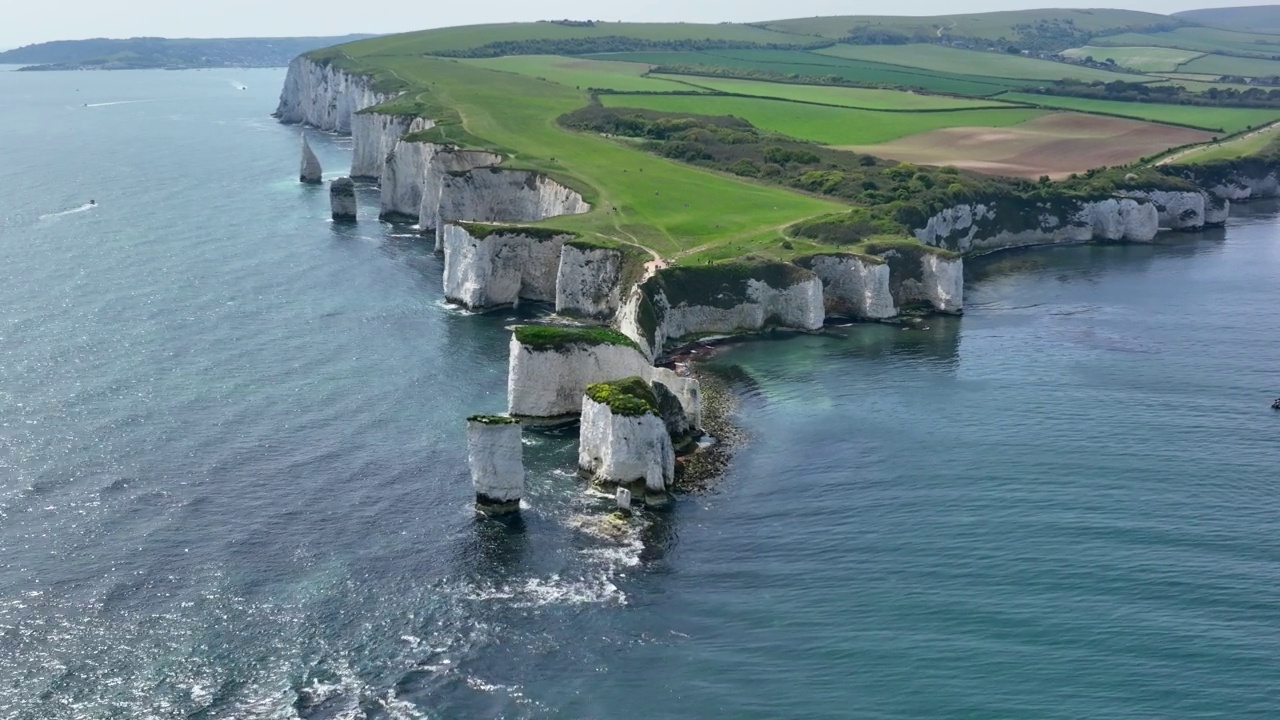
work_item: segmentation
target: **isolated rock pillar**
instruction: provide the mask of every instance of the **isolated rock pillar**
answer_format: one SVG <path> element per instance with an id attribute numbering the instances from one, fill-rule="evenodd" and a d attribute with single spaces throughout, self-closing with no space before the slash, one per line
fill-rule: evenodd
<path id="1" fill-rule="evenodd" d="M 344 177 L 333 181 L 330 186 L 331 213 L 333 221 L 355 221 L 357 217 L 357 206 L 354 182 L 350 178 Z"/>

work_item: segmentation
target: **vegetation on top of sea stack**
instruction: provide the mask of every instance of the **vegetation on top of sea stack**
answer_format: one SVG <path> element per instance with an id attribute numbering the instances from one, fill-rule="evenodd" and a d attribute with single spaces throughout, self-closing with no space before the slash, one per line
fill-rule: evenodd
<path id="1" fill-rule="evenodd" d="M 516 425 L 520 424 L 520 420 L 506 415 L 482 414 L 473 415 L 468 418 L 468 422 L 473 422 L 488 425 Z"/>
<path id="2" fill-rule="evenodd" d="M 619 380 L 594 384 L 586 388 L 585 394 L 593 401 L 607 405 L 614 414 L 632 417 L 642 416 L 647 414 L 658 415 L 659 401 L 651 386 L 640 377 L 634 376 Z"/>
<path id="3" fill-rule="evenodd" d="M 561 350 L 573 347 L 587 347 L 603 345 L 627 346 L 639 350 L 634 341 L 616 330 L 602 327 L 579 327 L 532 325 L 515 326 L 513 331 L 515 339 L 522 345 L 536 351 Z"/>

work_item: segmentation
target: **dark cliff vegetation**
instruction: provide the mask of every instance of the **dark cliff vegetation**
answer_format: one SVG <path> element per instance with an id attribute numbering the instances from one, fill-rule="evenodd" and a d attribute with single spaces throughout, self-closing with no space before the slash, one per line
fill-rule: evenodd
<path id="1" fill-rule="evenodd" d="M 682 162 L 838 200 L 853 206 L 848 212 L 799 222 L 790 229 L 794 235 L 827 244 L 851 245 L 882 236 L 907 236 L 940 210 L 966 203 L 1004 204 L 1016 216 L 1019 208 L 1042 208 L 1113 196 L 1124 190 L 1155 189 L 1195 189 L 1189 182 L 1149 169 L 1097 169 L 1061 182 L 1035 181 L 982 175 L 949 167 L 920 166 L 883 160 L 870 155 L 850 153 L 761 131 L 740 118 L 692 116 L 643 110 L 591 106 L 562 117 L 559 121 L 568 128 L 639 140 L 646 151 Z"/>
<path id="2" fill-rule="evenodd" d="M 1030 88 L 1026 92 L 1042 94 L 1128 102 L 1173 104 L 1216 107 L 1264 108 L 1280 108 L 1280 89 L 1267 90 L 1256 86 L 1245 90 L 1212 87 L 1201 93 L 1192 92 L 1181 86 L 1171 85 L 1157 85 L 1120 81 L 1106 82 L 1085 82 L 1074 80 L 1058 80 L 1047 86 Z"/>
<path id="3" fill-rule="evenodd" d="M 609 328 L 597 327 L 574 327 L 531 325 L 522 325 L 514 328 L 514 335 L 519 343 L 536 351 L 560 350 L 578 346 L 621 345 L 638 349 L 634 341 L 622 334 Z"/>

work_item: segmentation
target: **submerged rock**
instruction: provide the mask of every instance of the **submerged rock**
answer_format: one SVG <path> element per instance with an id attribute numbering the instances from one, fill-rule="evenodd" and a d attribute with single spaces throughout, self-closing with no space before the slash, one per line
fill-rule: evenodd
<path id="1" fill-rule="evenodd" d="M 351 178 L 343 177 L 333 181 L 330 186 L 330 194 L 332 219 L 336 221 L 355 221 L 357 217 L 357 205 L 354 182 Z"/>
<path id="2" fill-rule="evenodd" d="M 301 183 L 314 184 L 320 184 L 322 181 L 322 169 L 319 161 L 309 144 L 305 136 L 302 138 L 302 148 L 299 179 Z"/>
<path id="3" fill-rule="evenodd" d="M 473 483 L 477 510 L 489 514 L 501 514 L 519 511 L 519 502 L 523 496 L 525 479 L 522 454 L 522 428 L 517 420 L 503 416 L 481 416 L 468 419 L 468 462 Z"/>

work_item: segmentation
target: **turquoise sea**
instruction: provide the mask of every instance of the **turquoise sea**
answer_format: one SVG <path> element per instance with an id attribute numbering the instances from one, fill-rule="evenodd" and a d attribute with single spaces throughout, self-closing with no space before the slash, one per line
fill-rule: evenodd
<path id="1" fill-rule="evenodd" d="M 470 316 L 441 302 L 441 261 L 408 230 L 377 223 L 368 189 L 361 224 L 349 230 L 328 222 L 326 191 L 296 183 L 300 129 L 270 119 L 284 70 L 0 74 L 0 720 L 63 718 L 880 718 L 1274 718 L 1280 715 L 1280 415 L 1268 407 L 1280 390 L 1280 206 L 1262 202 L 1238 209 L 1226 231 L 1167 237 L 1151 247 L 1094 246 L 1002 254 L 971 264 L 964 318 L 931 318 L 917 326 L 857 325 L 817 335 L 734 345 L 713 361 L 738 377 L 739 423 L 749 437 L 712 493 L 684 497 L 621 545 L 592 531 L 601 504 L 573 478 L 574 431 L 527 436 L 530 502 L 519 523 L 476 522 L 465 465 L 463 417 L 504 407 L 508 313 Z M 331 176 L 348 168 L 349 139 L 309 134 Z"/>

